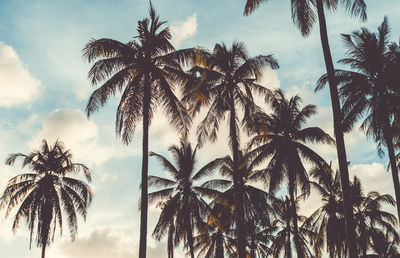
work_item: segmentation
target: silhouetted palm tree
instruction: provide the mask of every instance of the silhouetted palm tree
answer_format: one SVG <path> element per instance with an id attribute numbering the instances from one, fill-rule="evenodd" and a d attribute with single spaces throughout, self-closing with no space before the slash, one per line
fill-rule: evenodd
<path id="1" fill-rule="evenodd" d="M 318 179 L 318 182 L 310 182 L 311 186 L 321 195 L 322 206 L 319 208 L 309 216 L 304 224 L 305 227 L 312 231 L 316 232 L 316 237 L 311 239 L 310 244 L 313 245 L 315 254 L 318 258 L 321 256 L 325 248 L 331 258 L 338 257 L 346 257 L 345 228 L 342 194 L 340 183 L 340 175 L 338 171 L 334 172 L 330 166 L 323 168 L 314 168 L 310 173 L 313 177 Z"/>
<path id="2" fill-rule="evenodd" d="M 398 74 L 398 71 L 394 71 L 390 59 L 389 36 L 390 30 L 386 17 L 381 25 L 380 25 L 376 34 L 371 32 L 365 28 L 360 31 L 355 31 L 351 35 L 347 34 L 342 35 L 348 51 L 348 57 L 339 61 L 341 63 L 350 65 L 355 71 L 336 70 L 336 79 L 340 87 L 340 96 L 343 100 L 344 131 L 350 130 L 357 121 L 364 117 L 364 120 L 360 128 L 369 136 L 372 136 L 378 144 L 380 151 L 382 145 L 386 145 L 388 150 L 392 173 L 393 182 L 396 196 L 398 217 L 400 218 L 400 185 L 397 166 L 396 167 L 395 152 L 393 142 L 393 134 L 391 121 L 393 116 L 388 107 L 395 105 L 399 106 L 400 96 L 393 95 L 393 73 Z M 318 89 L 327 83 L 327 76 L 322 76 L 318 84 Z"/>
<path id="3" fill-rule="evenodd" d="M 172 126 L 178 129 L 185 134 L 191 121 L 184 108 L 174 93 L 174 85 L 183 83 L 186 76 L 179 63 L 187 63 L 190 57 L 195 57 L 195 49 L 189 49 L 176 51 L 170 42 L 171 35 L 168 27 L 161 28 L 167 22 L 161 21 L 150 3 L 150 17 L 139 21 L 137 29 L 138 35 L 134 40 L 125 44 L 115 40 L 105 38 L 97 40 L 91 40 L 83 50 L 83 56 L 90 62 L 96 61 L 88 73 L 93 85 L 97 85 L 103 81 L 105 81 L 100 87 L 93 92 L 89 99 L 86 109 L 88 117 L 105 104 L 110 97 L 115 95 L 117 91 L 123 91 L 116 115 L 116 133 L 121 136 L 124 143 L 130 143 L 135 129 L 141 120 L 143 129 L 142 152 L 141 216 L 139 258 L 146 258 L 147 214 L 148 206 L 147 202 L 148 188 L 147 184 L 148 168 L 148 146 L 149 128 L 155 108 L 160 105 L 164 108 Z"/>
<path id="4" fill-rule="evenodd" d="M 194 249 L 193 230 L 202 225 L 202 219 L 206 217 L 209 210 L 207 203 L 200 197 L 205 196 L 210 198 L 218 196 L 221 192 L 201 186 L 195 186 L 194 183 L 199 180 L 210 174 L 217 165 L 219 159 L 212 161 L 197 171 L 195 171 L 196 157 L 197 146 L 194 150 L 189 143 L 182 141 L 179 146 L 173 145 L 169 149 L 173 156 L 176 166 L 175 166 L 163 156 L 152 151 L 150 155 L 158 158 L 171 176 L 173 180 L 168 179 L 156 176 L 149 176 L 148 180 L 149 186 L 162 187 L 163 189 L 148 194 L 149 202 L 159 201 L 161 199 L 163 202 L 163 207 L 157 224 L 152 235 L 159 241 L 166 233 L 171 234 L 170 230 L 173 230 L 174 240 L 174 246 L 178 245 L 183 238 L 189 248 L 190 256 L 194 258 Z M 174 226 L 172 229 L 171 224 L 174 219 Z"/>
<path id="5" fill-rule="evenodd" d="M 297 238 L 297 244 L 296 248 L 300 249 L 303 257 L 312 257 L 312 254 L 308 246 L 307 238 L 314 237 L 311 231 L 301 227 L 297 230 L 295 230 L 292 222 L 293 220 L 293 215 L 292 213 L 293 209 L 291 206 L 293 202 L 287 196 L 285 199 L 275 198 L 272 204 L 275 214 L 276 218 L 272 224 L 276 231 L 275 233 L 276 235 L 270 248 L 271 249 L 270 254 L 274 257 L 283 257 L 292 258 L 292 248 L 291 246 L 292 238 Z M 296 216 L 296 220 L 305 221 L 306 218 L 302 216 Z M 297 207 L 299 200 L 302 198 L 299 198 L 294 202 Z"/>
<path id="6" fill-rule="evenodd" d="M 352 16 L 359 16 L 363 20 L 367 19 L 365 0 L 291 0 L 291 6 L 292 18 L 293 22 L 299 29 L 303 37 L 308 36 L 317 19 L 320 27 L 320 37 L 324 56 L 325 64 L 328 76 L 334 123 L 334 130 L 336 141 L 338 159 L 342 182 L 341 183 L 344 195 L 345 214 L 346 222 L 346 238 L 349 245 L 350 258 L 357 258 L 355 247 L 356 240 L 355 237 L 354 224 L 351 204 L 349 200 L 349 195 L 350 187 L 345 146 L 342 125 L 341 110 L 336 81 L 335 80 L 334 68 L 329 43 L 324 8 L 328 8 L 328 10 L 335 10 L 339 3 L 343 4 Z M 268 0 L 246 0 L 246 4 L 244 14 L 249 15 L 263 2 Z"/>
<path id="7" fill-rule="evenodd" d="M 248 156 L 239 151 L 238 170 L 241 180 L 239 188 L 243 189 L 244 222 L 245 226 L 244 233 L 247 245 L 246 253 L 253 257 L 255 252 L 259 253 L 266 252 L 266 243 L 260 243 L 264 240 L 267 240 L 270 236 L 265 228 L 270 224 L 270 215 L 273 212 L 269 204 L 269 197 L 267 193 L 251 184 L 256 181 L 251 179 L 258 171 L 254 171 L 250 169 L 251 161 Z M 225 223 L 230 222 L 227 225 L 233 232 L 236 227 L 236 219 L 237 213 L 232 213 L 236 208 L 234 179 L 233 160 L 229 155 L 218 160 L 219 169 L 222 175 L 228 179 L 214 179 L 204 183 L 202 186 L 213 189 L 222 190 L 226 190 L 220 195 L 210 204 L 215 211 L 217 204 L 220 208 L 222 204 L 226 207 L 233 207 L 225 210 L 218 209 L 218 214 L 224 214 L 222 219 Z"/>
<path id="8" fill-rule="evenodd" d="M 269 115 L 260 111 L 254 115 L 254 126 L 253 130 L 258 134 L 250 140 L 249 148 L 254 148 L 250 154 L 255 157 L 252 161 L 252 167 L 262 165 L 263 162 L 270 159 L 268 166 L 266 168 L 259 171 L 253 177 L 263 178 L 269 185 L 269 192 L 273 193 L 280 187 L 283 180 L 288 179 L 288 187 L 292 210 L 295 235 L 294 239 L 298 256 L 303 257 L 300 239 L 297 239 L 298 234 L 297 215 L 295 202 L 297 190 L 299 187 L 304 194 L 308 194 L 310 186 L 307 172 L 303 164 L 303 160 L 308 162 L 315 166 L 322 167 L 326 166 L 326 162 L 316 153 L 304 144 L 311 143 L 324 143 L 333 144 L 334 140 L 319 127 L 312 127 L 304 128 L 307 118 L 316 113 L 316 107 L 313 105 L 308 105 L 300 109 L 301 98 L 297 95 L 288 100 L 284 96 L 280 90 L 276 90 L 271 99 L 272 114 Z"/>
<path id="9" fill-rule="evenodd" d="M 398 257 L 398 251 L 397 247 L 400 241 L 399 242 L 398 236 L 394 235 L 393 236 L 393 232 L 376 229 L 372 232 L 371 239 L 371 246 L 374 251 L 378 256 L 380 258 L 393 257 L 391 258 Z"/>
<path id="10" fill-rule="evenodd" d="M 255 108 L 254 106 L 253 93 L 269 94 L 269 90 L 262 86 L 256 83 L 261 76 L 263 67 L 268 66 L 274 69 L 278 68 L 278 64 L 272 55 L 249 58 L 243 43 L 234 42 L 229 49 L 224 43 L 215 45 L 213 53 L 191 70 L 192 75 L 201 75 L 196 84 L 190 83 L 184 93 L 184 101 L 190 105 L 190 109 L 193 114 L 197 113 L 201 107 L 207 106 L 209 109 L 207 115 L 198 127 L 198 140 L 200 145 L 208 139 L 215 142 L 221 121 L 225 119 L 226 113 L 229 113 L 229 143 L 232 150 L 234 174 L 234 178 L 236 209 L 237 214 L 236 219 L 239 248 L 239 258 L 245 258 L 245 243 L 243 213 L 243 201 L 242 194 L 243 190 L 239 187 L 241 179 L 237 173 L 239 149 L 240 148 L 238 117 L 237 112 L 243 109 L 247 115 L 251 114 Z"/>
<path id="11" fill-rule="evenodd" d="M 10 154 L 6 161 L 6 165 L 13 165 L 16 159 L 22 159 L 22 169 L 27 165 L 32 172 L 18 175 L 9 180 L 6 188 L 0 200 L 0 207 L 6 208 L 6 218 L 14 208 L 19 205 L 18 211 L 15 215 L 12 229 L 15 232 L 19 226 L 21 219 L 26 219 L 30 233 L 30 247 L 31 247 L 33 235 L 36 235 L 36 242 L 37 246 L 42 248 L 42 253 L 41 258 L 45 257 L 46 247 L 54 241 L 54 236 L 57 225 L 62 233 L 63 223 L 66 219 L 72 240 L 76 236 L 78 228 L 78 222 L 77 213 L 80 213 L 85 220 L 86 218 L 87 210 L 92 198 L 92 190 L 85 182 L 69 177 L 70 174 L 76 174 L 82 171 L 89 182 L 91 180 L 89 168 L 82 164 L 72 162 L 72 155 L 69 150 L 65 149 L 64 144 L 60 141 L 56 141 L 53 146 L 49 146 L 45 139 L 43 141 L 40 149 L 34 151 L 27 155 L 20 153 Z"/>
<path id="12" fill-rule="evenodd" d="M 389 235 L 393 236 L 396 241 L 399 242 L 399 236 L 396 231 L 397 221 L 396 217 L 390 213 L 382 210 L 382 206 L 386 204 L 388 205 L 395 206 L 395 201 L 391 195 L 387 194 L 382 195 L 375 191 L 370 191 L 366 197 L 364 194 L 359 179 L 355 177 L 352 184 L 352 196 L 354 205 L 355 213 L 356 230 L 359 235 L 358 237 L 359 249 L 359 255 L 365 256 L 367 255 L 367 251 L 372 244 L 371 241 L 373 236 L 374 236 L 380 231 L 386 232 Z"/>
<path id="13" fill-rule="evenodd" d="M 215 258 L 233 257 L 237 256 L 237 239 L 234 238 L 234 228 L 230 227 L 233 221 L 233 214 L 232 209 L 226 202 L 220 201 L 222 200 L 217 198 L 210 204 L 211 210 L 203 227 L 204 231 L 200 232 L 194 239 L 195 243 L 194 249 L 198 252 L 198 258 Z"/>

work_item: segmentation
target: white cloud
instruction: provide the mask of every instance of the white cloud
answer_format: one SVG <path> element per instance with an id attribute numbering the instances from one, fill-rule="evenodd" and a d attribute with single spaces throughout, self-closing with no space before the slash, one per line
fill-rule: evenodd
<path id="1" fill-rule="evenodd" d="M 48 250 L 48 255 L 52 257 L 67 258 L 104 258 L 108 257 L 119 258 L 123 258 L 138 257 L 138 251 L 138 234 L 135 234 L 135 238 L 123 232 L 110 228 L 96 228 L 87 236 L 79 238 L 72 242 L 66 239 L 52 246 Z M 160 243 L 154 240 L 149 237 L 148 240 L 147 253 L 148 257 L 164 257 L 167 249 L 165 241 Z M 183 257 L 177 249 L 175 256 L 179 258 Z"/>
<path id="2" fill-rule="evenodd" d="M 29 72 L 26 66 L 22 62 L 13 48 L 0 41 L 0 107 L 10 107 L 33 101 L 40 95 L 41 87 L 41 82 L 33 77 Z"/>
<path id="3" fill-rule="evenodd" d="M 349 171 L 350 179 L 353 180 L 353 176 L 357 176 L 361 181 L 363 189 L 365 194 L 370 191 L 377 191 L 381 194 L 391 194 L 394 198 L 394 189 L 392 179 L 391 172 L 386 170 L 386 165 L 380 163 L 375 162 L 367 164 L 357 164 L 349 167 Z"/>
<path id="4" fill-rule="evenodd" d="M 77 162 L 82 162 L 88 165 L 95 164 L 100 164 L 109 159 L 115 153 L 115 149 L 111 147 L 106 147 L 99 144 L 99 133 L 98 126 L 92 121 L 88 120 L 83 112 L 79 110 L 56 110 L 45 117 L 41 128 L 28 144 L 30 148 L 34 148 L 35 149 L 39 147 L 42 139 L 46 139 L 49 144 L 53 144 L 55 140 L 59 139 L 64 142 L 67 148 L 70 149 L 74 156 L 74 160 Z"/>
<path id="5" fill-rule="evenodd" d="M 184 40 L 195 35 L 197 30 L 198 25 L 197 22 L 197 14 L 195 13 L 187 18 L 185 21 L 178 21 L 173 23 L 170 28 L 172 37 L 172 41 L 175 46 L 179 46 Z"/>

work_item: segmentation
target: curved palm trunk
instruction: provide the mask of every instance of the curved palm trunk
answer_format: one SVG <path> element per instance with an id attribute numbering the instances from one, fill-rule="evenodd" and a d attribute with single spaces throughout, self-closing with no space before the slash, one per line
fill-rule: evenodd
<path id="1" fill-rule="evenodd" d="M 147 238 L 147 227 L 148 213 L 147 215 L 148 207 L 148 200 L 147 202 L 148 194 L 148 156 L 149 116 L 151 93 L 149 76 L 145 76 L 144 102 L 143 107 L 143 128 L 142 151 L 142 172 L 141 195 L 141 213 L 140 220 L 141 218 L 140 231 L 140 239 L 139 254 L 139 258 L 146 258 Z"/>
<path id="2" fill-rule="evenodd" d="M 392 132 L 388 116 L 385 116 L 385 124 L 386 124 L 383 131 L 385 139 L 387 146 L 389 157 L 392 174 L 393 183 L 395 192 L 398 217 L 398 218 L 400 222 L 400 184 L 399 180 L 398 169 L 396 163 L 396 159 L 394 151 L 393 140 Z"/>
<path id="3" fill-rule="evenodd" d="M 330 50 L 323 4 L 322 0 L 317 0 L 317 7 L 320 30 L 320 34 L 323 51 L 328 78 L 332 105 L 334 124 L 334 130 L 336 141 L 336 145 L 339 164 L 339 168 L 341 177 L 341 183 L 343 195 L 344 209 L 346 232 L 346 240 L 349 253 L 351 258 L 357 258 L 357 248 L 355 235 L 354 218 L 351 200 L 350 199 L 350 187 L 344 138 L 342 126 L 342 122 L 337 85 L 335 82 L 334 68 Z"/>
<path id="4" fill-rule="evenodd" d="M 235 200 L 236 214 L 236 229 L 238 240 L 238 250 L 239 258 L 246 258 L 246 251 L 245 236 L 244 217 L 243 196 L 243 192 L 242 179 L 238 173 L 238 164 L 239 148 L 238 137 L 236 129 L 236 111 L 235 109 L 233 92 L 231 89 L 230 100 L 230 134 L 232 147 L 233 165 L 233 175 Z"/>

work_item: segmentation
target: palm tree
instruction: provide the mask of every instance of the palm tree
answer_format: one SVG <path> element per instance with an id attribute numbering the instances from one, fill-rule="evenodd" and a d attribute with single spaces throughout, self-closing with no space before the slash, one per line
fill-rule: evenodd
<path id="1" fill-rule="evenodd" d="M 336 257 L 346 257 L 345 229 L 344 214 L 343 208 L 342 193 L 340 185 L 340 175 L 338 171 L 334 172 L 330 166 L 321 169 L 317 167 L 312 170 L 310 174 L 319 180 L 316 182 L 310 181 L 311 186 L 321 195 L 322 206 L 319 208 L 309 216 L 304 224 L 305 227 L 312 231 L 316 232 L 316 238 L 311 239 L 311 243 L 314 247 L 315 256 L 320 257 L 325 247 L 331 258 Z"/>
<path id="2" fill-rule="evenodd" d="M 214 197 L 220 194 L 218 191 L 204 187 L 194 185 L 195 182 L 202 179 L 211 173 L 218 163 L 218 159 L 212 161 L 197 171 L 195 171 L 196 157 L 197 146 L 194 150 L 189 142 L 181 141 L 179 146 L 173 145 L 169 149 L 173 156 L 176 166 L 175 166 L 165 157 L 152 151 L 149 155 L 158 158 L 171 176 L 173 180 L 168 179 L 156 176 L 149 176 L 148 180 L 149 186 L 162 187 L 163 189 L 150 193 L 148 197 L 150 202 L 162 200 L 164 205 L 157 224 L 152 235 L 159 241 L 167 232 L 174 235 L 174 246 L 178 245 L 182 238 L 188 246 L 191 257 L 194 258 L 194 250 L 193 229 L 202 225 L 202 220 L 209 211 L 208 205 L 201 197 L 203 196 Z M 174 227 L 171 228 L 171 224 L 174 219 Z M 169 232 L 173 229 L 173 233 Z"/>
<path id="3" fill-rule="evenodd" d="M 242 190 L 244 212 L 243 215 L 245 227 L 244 233 L 248 249 L 246 251 L 253 258 L 255 252 L 262 253 L 266 253 L 267 245 L 263 242 L 268 240 L 271 236 L 265 228 L 269 226 L 270 222 L 270 216 L 273 212 L 269 204 L 269 195 L 264 191 L 252 185 L 256 181 L 252 178 L 259 171 L 250 169 L 251 165 L 251 161 L 248 155 L 244 154 L 239 150 L 238 170 L 241 180 L 239 186 Z M 224 228 L 229 227 L 232 231 L 238 226 L 234 224 L 237 213 L 229 212 L 236 209 L 234 178 L 233 161 L 232 157 L 227 156 L 218 160 L 218 166 L 221 173 L 226 179 L 216 179 L 210 180 L 202 184 L 203 187 L 225 191 L 220 195 L 210 204 L 214 211 L 218 207 L 220 208 L 213 213 L 221 214 L 225 215 L 217 220 L 227 223 Z M 230 208 L 220 209 L 223 203 L 223 207 L 232 207 Z"/>
<path id="4" fill-rule="evenodd" d="M 362 189 L 360 180 L 355 176 L 352 185 L 352 196 L 355 212 L 356 230 L 359 235 L 358 239 L 359 241 L 359 255 L 366 256 L 369 246 L 372 246 L 371 241 L 372 237 L 376 235 L 380 231 L 386 232 L 389 236 L 391 235 L 398 243 L 399 239 L 399 236 L 396 231 L 397 220 L 395 216 L 388 212 L 382 210 L 382 206 L 386 204 L 393 206 L 395 206 L 395 201 L 391 195 L 387 194 L 382 195 L 375 191 L 371 191 L 365 196 Z"/>
<path id="5" fill-rule="evenodd" d="M 397 203 L 397 211 L 399 219 L 400 217 L 400 185 L 393 141 L 392 121 L 393 116 L 388 107 L 393 106 L 399 106 L 400 95 L 396 96 L 394 86 L 392 73 L 399 73 L 393 70 L 393 65 L 390 61 L 391 52 L 389 46 L 389 37 L 390 29 L 386 17 L 379 27 L 377 35 L 364 28 L 359 31 L 355 31 L 351 35 L 347 34 L 342 35 L 345 43 L 348 49 L 348 57 L 339 61 L 341 63 L 350 65 L 355 71 L 350 71 L 336 70 L 336 79 L 340 87 L 340 96 L 343 101 L 344 130 L 349 131 L 360 118 L 365 117 L 360 129 L 364 131 L 368 136 L 372 136 L 378 144 L 379 151 L 381 151 L 381 146 L 386 144 L 388 151 Z M 326 84 L 326 75 L 319 80 L 317 87 L 319 89 Z"/>
<path id="6" fill-rule="evenodd" d="M 324 8 L 325 6 L 329 10 L 335 10 L 339 3 L 343 4 L 352 16 L 359 16 L 363 21 L 367 19 L 365 0 L 292 0 L 291 3 L 292 18 L 293 22 L 299 29 L 303 37 L 307 37 L 310 33 L 318 17 L 320 32 L 320 36 L 326 68 L 328 76 L 332 108 L 338 160 L 341 177 L 341 184 L 344 195 L 346 230 L 346 240 L 348 244 L 351 258 L 357 258 L 357 253 L 355 248 L 356 238 L 355 240 L 354 222 L 351 204 L 349 200 L 349 195 L 350 187 L 348 170 L 342 123 L 340 103 L 338 94 L 337 85 L 335 79 L 334 68 L 329 43 Z M 268 0 L 246 0 L 246 4 L 244 14 L 249 15 L 263 2 Z"/>
<path id="7" fill-rule="evenodd" d="M 300 248 L 302 253 L 303 257 L 312 257 L 312 254 L 308 247 L 308 243 L 307 238 L 313 237 L 312 232 L 302 227 L 296 231 L 292 223 L 293 217 L 292 210 L 294 209 L 290 206 L 294 203 L 289 197 L 284 198 L 286 199 L 275 198 L 272 204 L 274 209 L 276 218 L 273 222 L 274 229 L 276 230 L 276 235 L 270 248 L 271 249 L 270 254 L 274 257 L 283 257 L 292 258 L 292 249 L 291 244 L 292 238 L 297 238 L 297 244 L 296 248 Z M 297 216 L 296 219 L 304 222 L 306 218 L 302 216 Z M 294 205 L 298 205 L 298 203 L 301 198 L 297 198 Z"/>
<path id="8" fill-rule="evenodd" d="M 334 140 L 319 127 L 312 127 L 304 128 L 307 118 L 316 113 L 316 107 L 313 105 L 308 105 L 300 109 L 301 98 L 297 95 L 288 100 L 284 96 L 281 90 L 275 90 L 271 102 L 272 114 L 269 115 L 261 112 L 255 114 L 253 131 L 257 133 L 250 141 L 249 148 L 256 147 L 250 152 L 254 158 L 252 161 L 252 167 L 261 165 L 266 160 L 270 159 L 267 168 L 261 170 L 252 177 L 264 178 L 265 182 L 269 184 L 269 192 L 273 193 L 278 189 L 285 178 L 288 178 L 289 193 L 293 217 L 294 229 L 296 233 L 294 239 L 298 257 L 303 257 L 300 239 L 297 238 L 298 234 L 297 215 L 295 201 L 298 187 L 306 195 L 309 191 L 310 186 L 307 172 L 303 164 L 302 160 L 307 161 L 315 166 L 322 167 L 326 167 L 326 162 L 320 156 L 304 144 L 309 143 L 322 143 L 333 144 Z"/>
<path id="9" fill-rule="evenodd" d="M 196 56 L 194 48 L 176 51 L 170 42 L 171 35 L 168 27 L 161 28 L 167 22 L 161 21 L 150 3 L 150 17 L 139 21 L 137 29 L 138 35 L 135 40 L 125 43 L 106 38 L 90 41 L 83 50 L 83 56 L 90 62 L 95 62 L 90 70 L 88 75 L 93 85 L 97 85 L 104 81 L 102 85 L 91 94 L 86 109 L 88 117 L 105 104 L 110 96 L 114 96 L 117 91 L 121 91 L 122 95 L 117 109 L 116 120 L 116 129 L 117 135 L 122 137 L 123 142 L 127 144 L 131 142 L 135 128 L 139 125 L 140 120 L 142 120 L 143 137 L 142 142 L 142 165 L 140 238 L 139 257 L 146 258 L 147 215 L 148 205 L 147 201 L 148 189 L 147 181 L 148 171 L 148 154 L 149 128 L 154 111 L 159 104 L 164 108 L 172 126 L 178 129 L 185 134 L 191 121 L 184 108 L 174 93 L 174 85 L 184 82 L 186 76 L 179 63 L 187 63 L 192 55 Z"/>
<path id="10" fill-rule="evenodd" d="M 20 204 L 19 208 L 15 215 L 12 228 L 14 232 L 18 229 L 21 219 L 26 219 L 30 233 L 30 248 L 32 243 L 32 238 L 36 230 L 36 242 L 37 246 L 42 248 L 41 258 L 45 258 L 46 247 L 50 245 L 54 240 L 55 231 L 58 225 L 61 234 L 64 220 L 62 216 L 66 216 L 67 223 L 72 240 L 76 237 L 78 226 L 77 213 L 80 213 L 84 219 L 86 219 L 87 209 L 92 199 L 92 190 L 85 182 L 69 177 L 70 174 L 75 174 L 82 171 L 89 182 L 91 180 L 89 168 L 82 164 L 72 162 L 72 154 L 67 150 L 62 142 L 57 140 L 53 146 L 49 146 L 45 139 L 43 141 L 40 149 L 34 151 L 27 155 L 19 153 L 10 154 L 6 161 L 6 165 L 13 165 L 16 159 L 22 159 L 22 168 L 28 166 L 32 173 L 26 173 L 18 175 L 10 179 L 0 199 L 0 208 L 6 208 L 6 217 L 8 217 L 11 211 Z"/>
<path id="11" fill-rule="evenodd" d="M 194 248 L 198 253 L 198 258 L 203 257 L 209 258 L 213 257 L 218 258 L 224 258 L 226 254 L 229 257 L 233 257 L 237 256 L 236 249 L 237 251 L 237 242 L 234 236 L 234 230 L 231 226 L 233 219 L 233 215 L 232 208 L 220 198 L 216 198 L 210 203 L 211 210 L 208 215 L 207 220 L 205 223 L 203 232 L 201 232 L 194 238 L 195 242 Z"/>
<path id="12" fill-rule="evenodd" d="M 184 102 L 190 104 L 190 109 L 193 115 L 199 111 L 201 107 L 207 106 L 209 109 L 207 115 L 198 127 L 198 139 L 200 146 L 208 139 L 212 141 L 216 141 L 219 125 L 227 113 L 229 114 L 229 143 L 232 151 L 234 174 L 235 198 L 237 210 L 236 222 L 237 226 L 239 258 L 245 258 L 245 245 L 242 190 L 239 186 L 242 179 L 237 172 L 238 168 L 238 159 L 240 143 L 239 137 L 238 112 L 238 107 L 245 111 L 245 117 L 253 112 L 255 108 L 253 97 L 253 93 L 259 93 L 263 95 L 268 95 L 270 91 L 256 82 L 261 77 L 263 67 L 268 66 L 274 69 L 279 67 L 277 62 L 272 55 L 266 56 L 259 55 L 253 58 L 249 58 L 243 43 L 234 42 L 229 49 L 224 43 L 215 45 L 213 52 L 202 62 L 199 61 L 197 66 L 191 69 L 192 75 L 200 75 L 198 84 L 189 84 L 184 93 Z"/>

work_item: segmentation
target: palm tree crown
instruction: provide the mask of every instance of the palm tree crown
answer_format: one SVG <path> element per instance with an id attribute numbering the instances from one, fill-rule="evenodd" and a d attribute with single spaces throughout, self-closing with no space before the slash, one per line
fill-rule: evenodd
<path id="1" fill-rule="evenodd" d="M 174 241 L 174 246 L 178 245 L 183 238 L 189 249 L 190 254 L 194 257 L 193 240 L 193 229 L 203 225 L 202 220 L 209 211 L 207 203 L 201 198 L 202 196 L 213 197 L 219 195 L 219 191 L 200 186 L 195 186 L 194 183 L 211 173 L 218 163 L 218 159 L 209 163 L 197 171 L 195 170 L 197 146 L 194 150 L 189 142 L 181 141 L 180 146 L 172 145 L 169 149 L 173 156 L 176 165 L 174 166 L 168 159 L 157 153 L 151 152 L 150 155 L 159 159 L 173 179 L 172 180 L 156 176 L 149 176 L 149 186 L 163 187 L 163 189 L 150 193 L 148 197 L 150 202 L 163 200 L 163 207 L 157 224 L 152 235 L 159 241 L 169 230 L 173 229 Z M 175 220 L 174 227 L 169 226 Z"/>
<path id="2" fill-rule="evenodd" d="M 17 212 L 15 216 L 12 229 L 15 232 L 19 226 L 21 219 L 26 219 L 30 233 L 30 246 L 31 246 L 33 235 L 36 235 L 36 243 L 38 247 L 42 247 L 42 258 L 45 258 L 45 249 L 53 240 L 57 225 L 62 233 L 63 222 L 66 218 L 72 240 L 77 234 L 78 226 L 77 213 L 80 213 L 84 219 L 86 219 L 87 209 L 92 199 L 92 190 L 85 182 L 69 177 L 70 174 L 75 174 L 82 171 L 89 182 L 91 180 L 90 171 L 85 165 L 72 162 L 72 155 L 69 150 L 66 150 L 64 144 L 60 141 L 56 141 L 53 146 L 49 146 L 45 139 L 43 140 L 41 148 L 32 152 L 27 155 L 20 153 L 10 154 L 6 161 L 6 165 L 13 165 L 16 159 L 22 158 L 22 167 L 28 166 L 32 173 L 27 173 L 16 176 L 10 179 L 4 192 L 1 198 L 0 207 L 6 207 L 6 217 L 8 217 L 11 211 L 20 204 Z"/>
<path id="3" fill-rule="evenodd" d="M 277 62 L 272 55 L 249 58 L 246 49 L 242 43 L 234 42 L 230 49 L 224 44 L 216 44 L 212 53 L 206 56 L 205 60 L 201 60 L 190 72 L 197 77 L 184 92 L 184 102 L 189 104 L 192 114 L 199 112 L 202 107 L 207 106 L 209 109 L 206 116 L 199 126 L 197 131 L 199 144 L 202 145 L 207 138 L 215 142 L 219 128 L 219 125 L 227 113 L 229 114 L 229 144 L 232 150 L 233 164 L 234 174 L 235 198 L 237 210 L 237 229 L 239 245 L 239 258 L 245 258 L 245 251 L 243 201 L 240 176 L 238 172 L 238 159 L 240 143 L 237 111 L 237 107 L 243 109 L 245 113 L 244 118 L 248 118 L 256 108 L 253 97 L 253 93 L 258 93 L 264 95 L 268 95 L 270 91 L 261 85 L 257 84 L 257 80 L 261 77 L 263 67 L 268 66 L 274 69 L 279 67 Z"/>
<path id="4" fill-rule="evenodd" d="M 147 214 L 148 206 L 147 202 L 148 188 L 147 182 L 148 170 L 148 152 L 149 130 L 154 111 L 158 104 L 162 106 L 173 127 L 178 129 L 182 134 L 186 134 L 191 120 L 184 107 L 174 93 L 174 87 L 185 82 L 187 77 L 181 66 L 196 57 L 197 50 L 191 49 L 176 51 L 170 42 L 171 35 L 168 27 L 162 27 L 166 22 L 160 20 L 150 1 L 150 18 L 146 18 L 138 22 L 137 30 L 138 36 L 133 40 L 125 44 L 111 39 L 102 39 L 90 41 L 83 50 L 83 54 L 89 62 L 97 60 L 89 71 L 89 77 L 93 85 L 105 81 L 100 87 L 93 92 L 89 99 L 86 109 L 88 116 L 105 104 L 109 97 L 115 95 L 118 90 L 123 92 L 117 109 L 116 120 L 116 133 L 122 137 L 123 142 L 127 144 L 131 142 L 135 128 L 141 120 L 143 128 L 142 143 L 142 153 L 141 224 L 139 254 L 141 258 L 146 258 L 147 224 Z"/>

